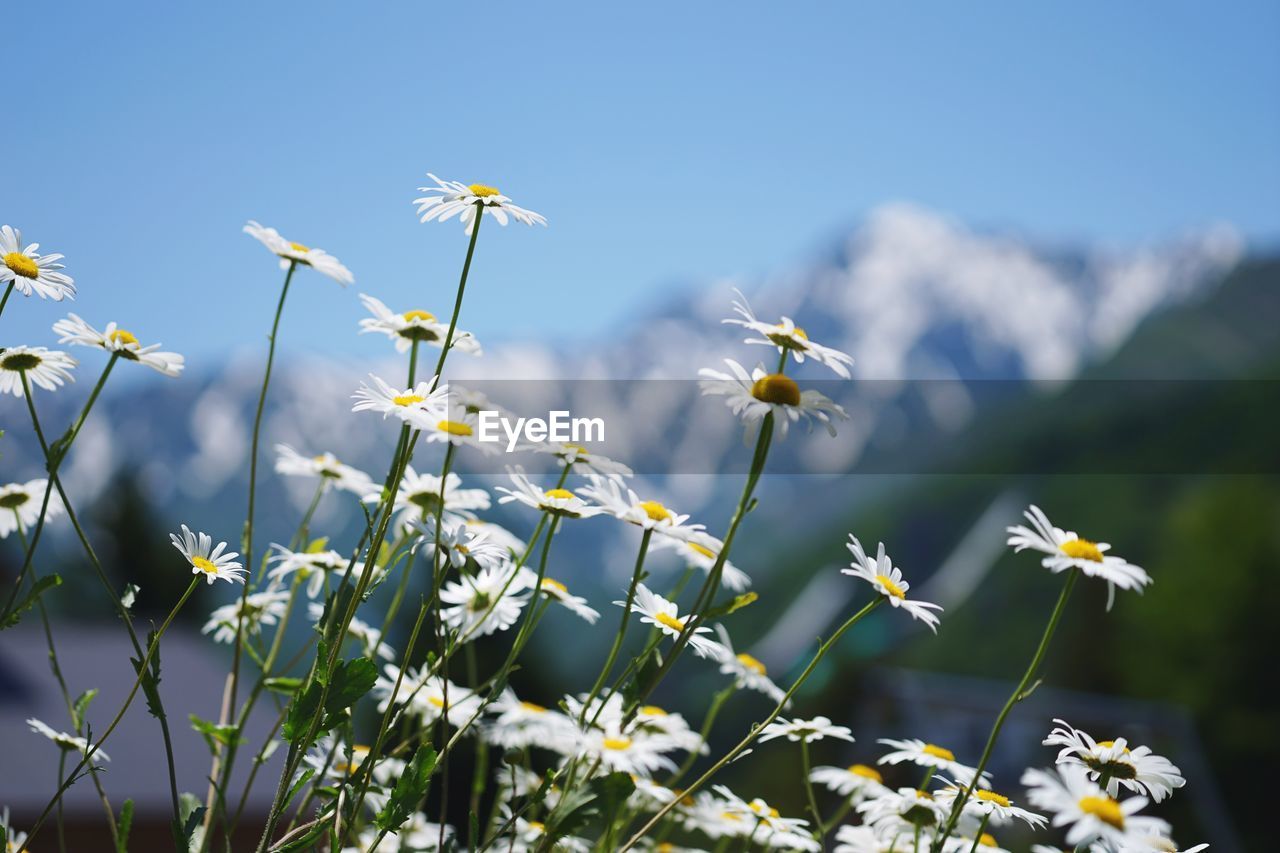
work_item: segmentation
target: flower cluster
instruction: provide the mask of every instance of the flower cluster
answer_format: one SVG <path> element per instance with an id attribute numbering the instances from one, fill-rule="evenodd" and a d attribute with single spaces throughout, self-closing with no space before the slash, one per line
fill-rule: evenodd
<path id="1" fill-rule="evenodd" d="M 480 357 L 480 343 L 457 325 L 482 221 L 545 226 L 547 220 L 491 187 L 430 177 L 415 205 L 422 223 L 460 219 L 469 240 L 451 316 L 418 307 L 398 312 L 366 293 L 358 332 L 382 335 L 408 363 L 404 384 L 372 374 L 352 391 L 352 411 L 394 449 L 382 479 L 343 462 L 335 452 L 276 444 L 273 470 L 315 494 L 292 534 L 255 548 L 260 432 L 283 299 L 298 268 L 309 268 L 345 286 L 355 278 L 335 257 L 252 221 L 243 229 L 269 250 L 285 272 L 250 443 L 248 507 L 240 549 L 184 524 L 169 537 L 192 577 L 163 624 L 143 640 L 133 626 L 132 605 L 141 590 L 103 584 L 134 647 L 136 682 L 116 721 L 138 694 L 166 721 L 159 641 L 200 584 L 228 594 L 209 614 L 202 632 L 232 650 L 226 698 L 216 721 L 190 716 L 210 750 L 209 804 L 178 826 L 191 850 L 228 847 L 249 789 L 231 790 L 237 752 L 254 748 L 242 727 L 264 694 L 279 701 L 278 721 L 255 755 L 247 786 L 274 752 L 284 757 L 259 849 L 370 849 L 650 850 L 742 849 L 836 851 L 1002 851 L 993 833 L 1056 831 L 1069 846 L 1107 853 L 1171 849 L 1169 823 L 1145 812 L 1185 783 L 1178 766 L 1127 738 L 1100 740 L 1058 719 L 1042 743 L 1059 749 L 1053 769 L 1027 769 L 1020 793 L 995 785 L 988 747 L 974 763 L 945 746 L 913 738 L 881 738 L 879 754 L 854 763 L 812 764 L 813 752 L 859 749 L 852 728 L 827 716 L 797 716 L 798 690 L 843 636 L 874 611 L 927 637 L 941 628 L 943 606 L 923 600 L 880 542 L 873 556 L 849 534 L 850 564 L 831 576 L 856 604 L 803 667 L 733 642 L 734 614 L 757 601 L 750 574 L 729 556 L 751 509 L 772 448 L 792 427 L 820 425 L 833 435 L 848 415 L 840 405 L 786 370 L 807 361 L 848 380 L 854 360 L 838 349 L 819 343 L 790 317 L 762 321 L 739 292 L 725 323 L 746 330 L 745 346 L 772 348 L 777 363 L 701 370 L 701 392 L 723 400 L 756 448 L 736 509 L 725 523 L 680 512 L 625 464 L 570 443 L 536 448 L 555 457 L 557 475 L 541 480 L 515 465 L 492 491 L 464 480 L 454 463 L 494 448 L 478 440 L 477 413 L 498 405 L 443 378 L 452 351 Z M 32 558 L 45 522 L 68 516 L 95 567 L 97 563 L 57 472 L 117 361 L 136 362 L 170 378 L 181 376 L 185 361 L 110 321 L 100 329 L 73 313 L 52 326 L 59 343 L 102 350 L 108 361 L 78 418 L 58 441 L 46 444 L 34 401 L 27 399 L 49 477 L 0 486 L 0 538 L 17 532 L 24 558 L 5 624 L 50 589 Z M 1066 579 L 1040 648 L 1043 653 L 1078 577 L 1098 578 L 1115 590 L 1142 592 L 1152 578 L 1101 544 L 1057 527 L 1034 505 L 1024 525 L 1009 527 L 1009 546 L 1041 552 L 1043 568 Z M 606 527 L 637 542 L 634 568 L 606 607 L 572 591 L 551 551 L 576 529 Z M 585 689 L 547 696 L 511 677 L 538 657 L 530 645 L 545 619 L 566 620 L 598 673 Z M 92 732 L 85 717 L 92 690 L 69 702 L 70 732 L 28 721 L 71 762 L 45 816 L 77 779 L 89 775 L 110 809 L 102 746 L 116 726 Z M 7 225 L 0 229 L 0 281 L 9 293 L 59 300 L 76 296 L 58 255 L 44 255 Z M 75 358 L 44 346 L 18 345 L 0 349 L 0 392 L 21 396 L 58 390 L 73 378 Z M 742 759 L 795 768 L 788 815 L 759 797 L 743 797 L 714 777 Z M 676 669 L 698 673 L 712 697 L 699 726 L 662 705 L 661 683 Z M 729 701 L 758 703 L 764 715 L 723 755 L 712 753 L 710 733 L 722 707 Z M 449 825 L 448 768 L 462 750 L 470 754 L 468 825 Z M 333 501 L 364 522 L 352 542 L 314 534 L 317 507 Z M 10 848 L 24 849 L 46 818 L 22 834 L 10 829 L 2 822 Z M 1007 707 L 1027 695 L 1043 654 L 1036 655 Z M 418 372 L 424 345 L 438 362 L 428 379 Z M 511 529 L 480 516 L 506 505 Z M 1000 715 L 989 737 L 994 746 L 1006 714 Z M 776 681 L 770 666 L 799 675 Z"/>

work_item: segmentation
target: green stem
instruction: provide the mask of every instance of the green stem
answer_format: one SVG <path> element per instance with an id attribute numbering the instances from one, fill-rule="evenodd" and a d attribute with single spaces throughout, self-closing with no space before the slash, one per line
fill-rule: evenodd
<path id="1" fill-rule="evenodd" d="M 11 279 L 5 290 L 3 297 L 0 300 L 0 315 L 2 315 L 5 307 L 15 286 L 15 280 Z"/>
<path id="2" fill-rule="evenodd" d="M 468 277 L 484 211 L 483 203 L 477 202 L 477 209 L 456 295 L 454 308 L 450 323 L 434 373 L 432 384 L 432 391 L 438 386 L 446 358 L 452 344 L 458 318 L 460 313 Z"/>
<path id="3" fill-rule="evenodd" d="M 25 844 L 16 853 L 21 853 L 31 842 L 54 806 L 60 802 L 64 793 L 76 779 L 78 774 L 107 740 L 121 721 L 136 695 L 162 638 L 175 617 L 193 593 L 201 579 L 196 576 L 165 619 L 149 644 L 145 655 L 136 668 L 138 674 L 122 706 L 102 735 L 86 749 L 80 762 L 75 766 L 45 807 L 33 825 Z"/>
<path id="4" fill-rule="evenodd" d="M 842 624 L 828 640 L 821 645 L 807 666 L 770 713 L 761 723 L 755 725 L 744 738 L 684 791 L 685 795 L 690 796 L 700 789 L 720 770 L 746 749 L 764 727 L 775 720 L 794 695 L 805 682 L 830 650 L 848 630 L 883 602 L 883 598 L 878 596 Z M 678 805 L 680 797 L 667 804 L 655 814 L 620 848 L 619 853 L 625 853 L 644 837 L 652 828 Z"/>
<path id="5" fill-rule="evenodd" d="M 705 743 L 712 727 L 723 705 L 737 690 L 737 684 L 732 682 L 729 686 L 714 695 L 700 732 L 701 742 Z M 664 783 L 666 787 L 671 788 L 677 784 L 696 762 L 698 757 L 698 750 L 691 750 L 682 764 L 672 776 Z"/>
<path id="6" fill-rule="evenodd" d="M 821 844 L 825 833 L 823 829 L 824 824 L 817 803 L 810 776 L 811 766 L 808 740 L 802 736 L 800 744 L 802 776 L 802 783 L 805 790 L 809 809 L 814 821 L 814 827 L 820 834 L 818 839 Z"/>
<path id="7" fill-rule="evenodd" d="M 946 824 L 934 840 L 933 850 L 941 850 L 947 839 L 953 831 L 965 804 L 978 784 L 990 759 L 1000 732 L 1008 716 L 1015 704 L 1025 698 L 1025 693 L 1043 660 L 1079 574 L 1079 570 L 1073 568 L 1064 584 L 1054 609 L 1047 624 L 1036 652 L 1018 684 L 998 715 L 989 736 L 972 780 L 956 798 Z"/>
<path id="8" fill-rule="evenodd" d="M 969 849 L 969 853 L 976 853 L 983 834 L 990 818 L 990 814 L 984 814 L 977 829 L 974 834 L 973 843 Z"/>
<path id="9" fill-rule="evenodd" d="M 643 566 L 653 533 L 653 528 L 645 528 L 640 544 L 617 633 L 605 662 L 582 707 L 579 722 L 580 726 L 585 724 L 587 711 L 605 683 L 623 644 L 634 598 L 643 570 Z"/>

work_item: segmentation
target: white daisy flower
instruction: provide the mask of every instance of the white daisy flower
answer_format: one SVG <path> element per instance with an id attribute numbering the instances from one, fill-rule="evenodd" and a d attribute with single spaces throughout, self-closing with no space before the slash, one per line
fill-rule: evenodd
<path id="1" fill-rule="evenodd" d="M 685 541 L 702 532 L 704 526 L 700 524 L 685 524 L 690 516 L 675 513 L 657 500 L 643 500 L 632 490 L 620 484 L 617 480 L 604 478 L 593 474 L 590 478 L 590 484 L 578 489 L 579 494 L 598 503 L 604 511 L 621 520 L 658 533 L 668 538 Z"/>
<path id="2" fill-rule="evenodd" d="M 1001 847 L 997 840 L 992 834 L 984 832 L 975 838 L 956 835 L 949 837 L 943 845 L 943 853 L 1011 853 L 1008 849 Z"/>
<path id="3" fill-rule="evenodd" d="M 519 700 L 512 689 L 507 688 L 491 704 L 487 710 L 495 716 L 484 728 L 485 740 L 504 749 L 522 749 L 528 747 L 540 747 L 561 752 L 572 751 L 576 742 L 577 730 L 572 721 L 560 711 L 530 702 Z"/>
<path id="4" fill-rule="evenodd" d="M 1007 543 L 1018 552 L 1028 548 L 1047 554 L 1041 564 L 1055 573 L 1074 568 L 1091 577 L 1100 577 L 1109 583 L 1108 610 L 1114 602 L 1114 587 L 1141 592 L 1143 587 L 1151 582 L 1151 578 L 1143 569 L 1120 558 L 1104 553 L 1110 549 L 1110 544 L 1082 539 L 1077 534 L 1054 526 L 1037 506 L 1032 505 L 1024 514 L 1033 527 L 1011 526 L 1007 530 L 1010 535 Z"/>
<path id="5" fill-rule="evenodd" d="M 447 562 L 456 569 L 462 569 L 470 559 L 483 569 L 496 569 L 509 563 L 509 551 L 498 542 L 490 539 L 487 533 L 468 526 L 461 520 L 442 520 L 438 534 L 434 516 L 429 516 L 423 519 L 414 519 L 409 528 L 416 537 L 414 548 L 421 548 L 428 557 L 433 557 L 437 543 L 446 556 Z"/>
<path id="6" fill-rule="evenodd" d="M 634 600 L 631 605 L 631 611 L 641 614 L 640 622 L 654 626 L 671 638 L 678 638 L 685 630 L 688 622 L 693 616 L 679 616 L 677 604 L 653 592 L 642 583 L 637 586 Z M 705 627 L 697 627 L 687 641 L 689 647 L 700 657 L 715 657 L 718 644 L 705 635 L 710 633 L 710 629 Z M 614 601 L 613 604 L 623 607 L 627 606 L 625 601 Z"/>
<path id="7" fill-rule="evenodd" d="M 672 760 L 663 754 L 676 748 L 670 740 L 660 736 L 646 735 L 643 731 L 623 729 L 611 721 L 607 725 L 590 727 L 585 732 L 579 731 L 577 742 L 577 755 L 589 767 L 599 762 L 599 773 L 623 772 L 646 776 L 662 770 L 673 771 L 677 768 Z"/>
<path id="8" fill-rule="evenodd" d="M 720 640 L 713 656 L 720 665 L 720 672 L 734 677 L 738 687 L 750 689 L 764 694 L 776 703 L 782 701 L 786 693 L 768 677 L 766 665 L 748 653 L 735 653 L 727 630 L 717 623 L 716 630 Z"/>
<path id="9" fill-rule="evenodd" d="M 442 348 L 448 332 L 448 322 L 440 322 L 432 312 L 416 309 L 398 313 L 392 312 L 384 303 L 372 296 L 360 294 L 361 301 L 373 316 L 360 320 L 361 333 L 381 333 L 392 340 L 398 352 L 407 352 L 415 341 Z M 481 347 L 471 333 L 455 328 L 450 348 L 469 354 L 478 356 L 482 354 Z"/>
<path id="10" fill-rule="evenodd" d="M 351 559 L 334 550 L 293 551 L 273 542 L 268 563 L 274 565 L 267 576 L 274 583 L 285 583 L 291 575 L 298 574 L 307 584 L 306 593 L 309 598 L 316 598 L 324 592 L 326 578 L 333 578 L 335 582 L 341 580 Z M 366 568 L 366 562 L 358 561 L 352 567 L 353 584 L 363 578 Z M 383 573 L 382 569 L 374 565 L 372 580 L 377 580 Z"/>
<path id="11" fill-rule="evenodd" d="M 345 286 L 354 282 L 354 275 L 334 257 L 321 249 L 314 249 L 299 243 L 286 240 L 273 228 L 265 227 L 251 219 L 242 230 L 256 239 L 272 252 L 280 258 L 280 269 L 287 269 L 291 263 L 307 266 Z"/>
<path id="12" fill-rule="evenodd" d="M 42 478 L 28 481 L 24 483 L 10 483 L 0 487 L 0 539 L 6 538 L 16 530 L 21 529 L 24 533 L 32 529 L 39 519 L 48 481 Z M 45 515 L 46 521 L 61 515 L 65 509 L 56 489 L 50 493 L 49 500 Z"/>
<path id="13" fill-rule="evenodd" d="M 449 471 L 442 484 L 440 476 L 429 474 L 419 474 L 410 464 L 405 470 L 396 495 L 394 507 L 402 516 L 399 523 L 403 526 L 408 526 L 414 518 L 430 518 L 439 510 L 443 519 L 472 521 L 476 511 L 489 509 L 491 504 L 490 494 L 484 489 L 463 489 L 461 476 Z M 382 499 L 381 491 L 372 491 L 364 497 L 366 503 L 376 504 Z M 490 536 L 505 546 L 499 535 Z"/>
<path id="14" fill-rule="evenodd" d="M 486 533 L 489 538 L 508 550 L 514 557 L 518 557 L 526 551 L 526 543 L 521 539 L 502 526 L 492 522 L 474 518 L 466 518 L 465 523 L 469 528 Z"/>
<path id="15" fill-rule="evenodd" d="M 957 762 L 951 750 L 917 739 L 905 739 L 901 740 L 882 738 L 876 742 L 894 749 L 879 759 L 878 763 L 893 765 L 906 762 L 944 772 L 967 785 L 973 780 L 976 768 Z M 990 775 L 984 771 L 980 784 L 990 785 Z"/>
<path id="16" fill-rule="evenodd" d="M 434 724 L 446 711 L 450 727 L 459 728 L 469 722 L 481 707 L 482 699 L 471 690 L 451 682 L 447 684 L 447 705 L 445 697 L 445 682 L 440 677 L 430 675 L 426 670 L 404 669 L 404 678 L 396 697 L 396 706 L 407 706 L 406 714 L 421 718 L 425 725 Z M 384 677 L 379 678 L 373 690 L 375 696 L 379 698 L 378 713 L 384 713 L 387 709 L 390 696 L 401 670 L 393 664 L 389 663 L 384 666 Z"/>
<path id="17" fill-rule="evenodd" d="M 883 835 L 899 835 L 914 831 L 915 827 L 933 827 L 946 819 L 947 812 L 944 806 L 936 801 L 929 792 L 913 788 L 903 787 L 863 801 L 856 806 L 856 810 L 863 815 L 864 822 Z"/>
<path id="18" fill-rule="evenodd" d="M 455 830 L 451 825 L 432 822 L 421 812 L 416 812 L 394 833 L 400 840 L 400 849 L 430 853 L 443 850 L 453 851 L 458 849 L 454 841 Z M 392 843 L 388 848 L 388 853 L 396 846 Z M 444 846 L 439 846 L 443 832 Z"/>
<path id="19" fill-rule="evenodd" d="M 68 381 L 74 381 L 71 371 L 77 364 L 75 359 L 63 352 L 45 348 L 19 345 L 7 348 L 0 352 L 0 394 L 11 394 L 18 397 L 24 397 L 23 374 L 31 385 L 52 391 Z"/>
<path id="20" fill-rule="evenodd" d="M 269 590 L 264 592 L 252 593 L 243 599 L 238 598 L 233 602 L 214 609 L 201 632 L 206 634 L 213 633 L 213 641 L 219 643 L 234 643 L 238 624 L 242 625 L 246 636 L 259 633 L 262 626 L 276 625 L 286 608 L 290 593 L 279 590 Z"/>
<path id="21" fill-rule="evenodd" d="M 764 727 L 758 739 L 761 743 L 780 737 L 785 737 L 791 742 L 816 742 L 828 737 L 853 742 L 855 740 L 848 727 L 834 725 L 830 719 L 824 716 L 818 716 L 809 720 L 797 718 L 789 719 L 779 717 Z"/>
<path id="22" fill-rule="evenodd" d="M 331 486 L 363 496 L 375 488 L 372 478 L 363 471 L 342 463 L 330 452 L 308 457 L 301 454 L 288 445 L 282 443 L 276 445 L 277 459 L 275 463 L 275 471 L 281 475 L 319 478 L 327 490 Z"/>
<path id="23" fill-rule="evenodd" d="M 43 722 L 35 718 L 25 720 L 32 732 L 44 736 L 65 751 L 74 751 L 87 755 L 92 746 L 86 738 L 55 730 Z M 102 761 L 111 761 L 110 757 L 102 749 L 95 749 L 91 759 L 92 763 L 96 764 Z"/>
<path id="24" fill-rule="evenodd" d="M 572 443 L 542 443 L 528 446 L 520 449 L 541 453 L 547 453 L 556 456 L 562 466 L 573 465 L 576 472 L 594 474 L 604 477 L 619 480 L 633 476 L 633 471 L 627 465 L 591 451 L 581 445 Z"/>
<path id="25" fill-rule="evenodd" d="M 723 548 L 723 541 L 703 531 L 699 531 L 686 540 L 671 539 L 663 538 L 654 543 L 654 547 L 673 549 L 684 561 L 686 565 L 698 568 L 705 574 L 710 574 Z M 750 577 L 726 558 L 721 569 L 721 584 L 735 592 L 744 592 L 751 584 Z"/>
<path id="26" fill-rule="evenodd" d="M 841 573 L 865 580 L 895 608 L 901 608 L 936 632 L 939 618 L 933 611 L 943 611 L 939 605 L 906 598 L 910 585 L 904 580 L 901 570 L 893 565 L 885 550 L 883 543 L 879 544 L 876 558 L 872 561 L 864 551 L 858 539 L 850 534 L 848 547 L 854 558 L 850 569 L 842 569 Z"/>
<path id="27" fill-rule="evenodd" d="M 480 184 L 465 185 L 454 181 L 443 181 L 429 172 L 428 177 L 436 183 L 435 187 L 418 187 L 419 191 L 427 195 L 414 200 L 421 222 L 438 221 L 443 222 L 459 214 L 466 234 L 470 235 L 478 212 L 480 208 L 494 217 L 499 224 L 505 226 L 509 216 L 526 225 L 546 224 L 546 219 L 541 215 L 513 204 L 510 199 L 493 187 Z"/>
<path id="28" fill-rule="evenodd" d="M 367 656 L 375 656 L 388 660 L 393 660 L 395 656 L 394 649 L 382 641 L 382 632 L 357 617 L 353 617 L 348 627 L 347 635 L 349 639 L 354 639 L 361 643 Z M 324 616 L 324 604 L 317 602 L 309 602 L 308 607 L 308 616 L 313 624 L 317 624 Z"/>
<path id="29" fill-rule="evenodd" d="M 319 737 L 313 747 L 304 754 L 302 761 L 304 765 L 313 769 L 323 778 L 344 780 L 354 775 L 367 759 L 371 751 L 371 746 L 359 744 L 348 745 L 342 740 L 326 735 Z"/>
<path id="30" fill-rule="evenodd" d="M 492 442 L 482 442 L 477 434 L 478 430 L 478 420 L 476 416 L 461 410 L 455 410 L 439 418 L 429 420 L 420 427 L 424 439 L 429 443 L 446 443 L 458 447 L 470 447 L 488 456 L 498 453 L 498 446 Z"/>
<path id="31" fill-rule="evenodd" d="M 657 705 L 643 705 L 638 708 L 629 728 L 629 732 L 641 732 L 649 736 L 665 738 L 673 747 L 689 752 L 707 753 L 707 748 L 700 734 L 690 727 L 682 714 L 669 712 Z"/>
<path id="32" fill-rule="evenodd" d="M 1044 828 L 1046 821 L 1046 817 L 1013 805 L 1012 801 L 1009 797 L 991 790 L 979 787 L 973 790 L 962 810 L 962 814 L 974 816 L 980 819 L 986 818 L 992 826 L 1004 826 L 1016 819 L 1024 822 L 1034 829 Z M 956 799 L 963 791 L 964 786 L 957 783 L 951 783 L 934 792 L 934 797 L 950 811 Z"/>
<path id="33" fill-rule="evenodd" d="M 97 347 L 126 360 L 137 362 L 170 377 L 179 375 L 185 366 L 184 357 L 177 353 L 159 351 L 160 344 L 142 346 L 134 334 L 111 322 L 100 332 L 77 315 L 71 312 L 68 317 L 58 321 L 52 327 L 54 333 L 60 335 L 59 343 Z"/>
<path id="34" fill-rule="evenodd" d="M 203 574 L 210 585 L 218 579 L 234 582 L 244 583 L 246 573 L 241 564 L 233 559 L 239 555 L 235 552 L 223 552 L 228 544 L 223 540 L 213 549 L 211 536 L 203 532 L 195 534 L 183 523 L 181 529 L 181 538 L 176 534 L 171 534 L 171 541 L 174 547 L 179 550 L 191 565 L 193 574 Z"/>
<path id="35" fill-rule="evenodd" d="M 746 835 L 768 847 L 798 850 L 821 850 L 821 846 L 808 832 L 808 821 L 782 817 L 778 810 L 759 797 L 747 802 L 723 785 L 715 785 L 712 790 L 723 799 L 725 813 L 743 818 L 746 825 L 738 834 Z"/>
<path id="36" fill-rule="evenodd" d="M 444 405 L 448 392 L 448 386 L 444 385 L 432 391 L 431 386 L 436 377 L 416 384 L 413 388 L 400 390 L 391 386 L 375 375 L 370 374 L 373 385 L 363 383 L 353 396 L 356 402 L 351 411 L 379 411 L 385 419 L 388 415 L 393 415 L 416 429 L 423 429 L 433 425 L 444 416 Z"/>
<path id="37" fill-rule="evenodd" d="M 463 574 L 457 581 L 448 581 L 439 592 L 440 601 L 451 606 L 442 608 L 441 615 L 447 625 L 459 634 L 458 642 L 468 642 L 493 633 L 508 630 L 518 619 L 530 597 L 520 594 L 527 590 L 518 577 L 508 583 L 513 565 L 506 563 L 498 566 L 481 569 L 474 577 Z"/>
<path id="38" fill-rule="evenodd" d="M 567 489 L 559 487 L 543 490 L 533 484 L 522 468 L 508 466 L 507 471 L 514 488 L 498 486 L 496 490 L 505 494 L 497 501 L 501 504 L 517 501 L 527 506 L 565 518 L 580 518 L 592 516 L 604 512 L 603 508 L 591 505 Z"/>
<path id="39" fill-rule="evenodd" d="M 588 605 L 587 599 L 572 594 L 564 583 L 549 577 L 544 577 L 540 584 L 540 592 L 547 595 L 549 599 L 560 604 L 588 623 L 594 625 L 599 618 L 600 613 Z M 536 581 L 536 574 L 527 568 L 522 567 L 521 573 L 528 573 L 527 587 L 531 589 Z"/>
<path id="40" fill-rule="evenodd" d="M 870 826 L 862 825 L 843 825 L 837 829 L 835 836 L 836 843 L 832 853 L 893 853 L 897 847 L 897 838 L 883 838 L 874 831 Z"/>
<path id="41" fill-rule="evenodd" d="M 14 853 L 23 848 L 28 838 L 28 833 L 15 830 L 10 820 L 8 808 L 6 806 L 0 814 L 0 837 L 6 839 L 5 853 Z"/>
<path id="42" fill-rule="evenodd" d="M 74 298 L 76 291 L 72 277 L 60 272 L 64 265 L 58 262 L 64 257 L 60 254 L 38 254 L 39 244 L 35 243 L 23 246 L 20 231 L 6 224 L 0 228 L 0 291 L 11 286 L 25 296 L 36 295 L 43 299 L 61 300 L 65 298 Z"/>
<path id="43" fill-rule="evenodd" d="M 826 766 L 813 767 L 809 775 L 809 780 L 824 787 L 845 799 L 853 799 L 855 804 L 869 798 L 883 795 L 890 790 L 883 783 L 883 777 L 875 768 L 862 764 L 854 764 L 846 767 Z"/>
<path id="44" fill-rule="evenodd" d="M 833 419 L 848 419 L 844 409 L 816 390 L 809 389 L 802 392 L 794 380 L 784 374 L 767 374 L 762 366 L 757 366 L 750 374 L 742 365 L 731 359 L 724 359 L 730 371 L 726 373 L 707 368 L 699 370 L 702 394 L 710 396 L 724 396 L 730 410 L 752 428 L 769 414 L 773 414 L 775 427 L 780 437 L 785 437 L 791 424 L 803 421 L 811 427 L 814 421 L 821 423 L 832 436 L 836 435 Z"/>
<path id="45" fill-rule="evenodd" d="M 757 333 L 761 338 L 749 337 L 744 342 L 776 347 L 780 353 L 785 352 L 790 353 L 797 363 L 803 363 L 807 356 L 823 364 L 845 379 L 851 378 L 848 366 L 853 363 L 852 357 L 842 352 L 811 341 L 803 328 L 798 327 L 789 317 L 783 316 L 778 324 L 765 323 L 757 319 L 743 294 L 735 289 L 738 299 L 733 302 L 733 308 L 740 318 L 726 318 L 723 323 L 741 326 Z"/>
<path id="46" fill-rule="evenodd" d="M 1157 835 L 1151 835 L 1137 838 L 1132 844 L 1120 847 L 1118 853 L 1198 853 L 1208 848 L 1210 844 L 1202 843 L 1189 848 L 1182 849 L 1170 838 Z"/>
<path id="47" fill-rule="evenodd" d="M 1162 820 L 1137 814 L 1148 804 L 1146 797 L 1134 797 L 1121 801 L 1115 800 L 1088 778 L 1088 771 L 1080 765 L 1067 764 L 1056 767 L 1056 772 L 1028 768 L 1020 780 L 1028 789 L 1027 799 L 1032 805 L 1053 813 L 1052 822 L 1053 827 L 1069 827 L 1065 838 L 1069 846 L 1100 842 L 1112 848 L 1137 845 L 1140 839 L 1152 836 L 1166 837 L 1169 833 L 1169 824 Z"/>
<path id="48" fill-rule="evenodd" d="M 1055 762 L 1078 764 L 1088 768 L 1090 780 L 1099 781 L 1104 774 L 1107 778 L 1105 787 L 1109 796 L 1117 797 L 1121 786 L 1136 793 L 1149 795 L 1157 804 L 1170 795 L 1172 791 L 1186 784 L 1179 768 L 1167 759 L 1154 753 L 1146 746 L 1130 747 L 1126 739 L 1097 741 L 1085 731 L 1076 729 L 1060 719 L 1054 719 L 1057 725 L 1043 742 L 1044 745 L 1062 747 Z"/>
<path id="49" fill-rule="evenodd" d="M 507 834 L 497 843 L 493 845 L 495 849 L 507 853 L 536 853 L 543 850 L 546 827 L 542 822 L 517 816 Z M 557 839 L 550 849 L 554 853 L 588 853 L 592 845 L 581 838 L 566 835 Z M 504 808 L 500 816 L 502 824 L 511 819 L 510 810 Z"/>

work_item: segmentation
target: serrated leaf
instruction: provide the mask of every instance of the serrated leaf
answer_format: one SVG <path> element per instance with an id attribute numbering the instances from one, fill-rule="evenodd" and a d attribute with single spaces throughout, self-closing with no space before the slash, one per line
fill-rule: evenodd
<path id="1" fill-rule="evenodd" d="M 31 608 L 47 590 L 61 585 L 62 581 L 59 575 L 53 574 L 36 580 L 28 594 L 16 603 L 11 610 L 5 613 L 3 618 L 0 622 L 0 631 L 17 625 L 20 620 L 22 613 Z"/>
<path id="2" fill-rule="evenodd" d="M 303 738 L 317 714 L 323 712 L 321 723 L 316 731 L 327 731 L 343 723 L 348 717 L 347 710 L 372 689 L 377 680 L 377 670 L 375 664 L 367 658 L 362 657 L 338 663 L 330 679 L 328 694 L 324 701 L 324 708 L 319 707 L 324 686 L 319 680 L 313 681 L 302 693 L 295 695 L 282 730 L 286 738 L 295 743 Z"/>
<path id="3" fill-rule="evenodd" d="M 238 729 L 235 725 L 221 725 L 201 718 L 194 714 L 189 714 L 189 719 L 194 730 L 203 735 L 211 750 L 216 754 L 218 750 L 215 744 L 226 746 L 243 743 L 244 739 L 239 736 Z"/>
<path id="4" fill-rule="evenodd" d="M 194 794 L 185 792 L 179 796 L 179 821 L 173 827 L 180 849 L 190 851 L 198 851 L 203 840 L 203 829 L 201 822 L 206 809 Z"/>
<path id="5" fill-rule="evenodd" d="M 143 672 L 141 667 L 142 659 L 130 658 L 134 668 L 139 677 L 139 681 L 144 694 L 148 711 L 152 716 L 158 719 L 166 719 L 159 693 L 158 686 L 160 679 L 160 648 L 156 639 L 158 634 L 154 630 L 148 633 L 146 648 L 150 649 L 154 645 L 147 670 Z"/>
<path id="6" fill-rule="evenodd" d="M 560 838 L 578 833 L 590 819 L 598 817 L 605 826 L 611 825 L 618 811 L 635 789 L 635 784 L 628 773 L 617 772 L 593 779 L 577 799 L 558 821 L 546 827 L 546 833 L 551 845 Z"/>
<path id="7" fill-rule="evenodd" d="M 431 775 L 434 770 L 437 757 L 434 749 L 428 744 L 423 744 L 418 747 L 413 757 L 397 780 L 386 806 L 375 818 L 376 825 L 381 829 L 396 831 L 417 808 L 419 802 L 425 798 Z"/>

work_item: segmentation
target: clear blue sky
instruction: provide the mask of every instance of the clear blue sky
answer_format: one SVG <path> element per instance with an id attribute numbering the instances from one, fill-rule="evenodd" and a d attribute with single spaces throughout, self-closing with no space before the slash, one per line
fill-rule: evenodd
<path id="1" fill-rule="evenodd" d="M 463 323 L 485 340 L 534 335 L 570 341 L 601 334 L 677 282 L 787 268 L 882 201 L 914 200 L 983 227 L 1008 228 L 1051 239 L 1145 240 L 1216 221 L 1232 222 L 1253 240 L 1274 241 L 1280 226 L 1280 4 L 1253 3 L 855 3 L 528 3 L 326 2 L 22 2 L 6 10 L 4 173 L 0 218 L 66 256 L 82 292 L 72 308 L 97 324 L 116 318 L 142 336 L 211 361 L 226 348 L 262 342 L 280 279 L 270 257 L 238 229 L 251 217 L 340 257 L 358 276 L 349 292 L 311 273 L 297 282 L 282 345 L 382 353 L 386 343 L 354 335 L 360 289 L 377 294 L 393 307 L 447 311 L 465 245 L 460 227 L 417 224 L 410 202 L 426 173 L 491 184 L 550 219 L 550 229 L 485 228 Z M 50 343 L 46 327 L 66 309 L 24 299 L 0 319 L 4 343 Z"/>

